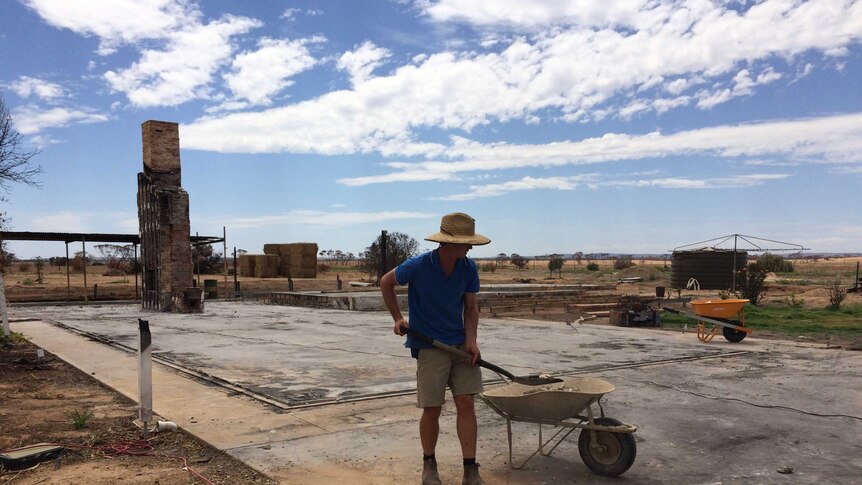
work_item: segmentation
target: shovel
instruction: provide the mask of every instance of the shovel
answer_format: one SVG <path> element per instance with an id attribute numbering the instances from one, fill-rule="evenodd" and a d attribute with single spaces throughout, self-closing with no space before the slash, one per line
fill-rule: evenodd
<path id="1" fill-rule="evenodd" d="M 506 377 L 509 381 L 525 385 L 534 386 L 545 385 L 564 381 L 562 379 L 550 377 L 526 376 L 516 376 L 504 369 L 481 359 L 477 360 L 476 364 Z M 457 348 L 436 340 L 417 331 L 405 326 L 400 327 L 401 332 L 409 335 L 432 346 L 464 358 L 469 361 L 472 360 L 472 355 L 464 351 Z"/>

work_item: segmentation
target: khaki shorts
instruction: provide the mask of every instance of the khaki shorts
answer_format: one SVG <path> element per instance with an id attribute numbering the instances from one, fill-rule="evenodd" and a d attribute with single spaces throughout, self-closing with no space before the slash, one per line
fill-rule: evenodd
<path id="1" fill-rule="evenodd" d="M 463 358 L 437 348 L 420 349 L 417 361 L 417 392 L 418 402 L 417 407 L 421 408 L 442 406 L 445 401 L 445 390 L 448 384 L 453 396 L 466 395 L 473 395 L 483 391 L 481 368 L 471 364 Z M 465 345 L 455 346 L 463 350 Z"/>

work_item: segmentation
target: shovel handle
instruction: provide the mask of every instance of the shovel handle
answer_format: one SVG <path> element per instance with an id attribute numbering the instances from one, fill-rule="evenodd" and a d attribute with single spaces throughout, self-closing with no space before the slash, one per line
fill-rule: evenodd
<path id="1" fill-rule="evenodd" d="M 439 341 L 410 328 L 402 325 L 400 329 L 402 333 L 409 335 L 423 342 L 450 353 L 464 358 L 468 360 L 472 360 L 472 355 L 462 350 Z M 505 376 L 511 380 L 515 379 L 514 375 L 508 371 L 481 359 L 477 360 L 476 365 L 483 367 Z"/>

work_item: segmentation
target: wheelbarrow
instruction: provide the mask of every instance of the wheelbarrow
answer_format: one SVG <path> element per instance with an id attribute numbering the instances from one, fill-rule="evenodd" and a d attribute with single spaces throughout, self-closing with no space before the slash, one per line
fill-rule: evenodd
<path id="1" fill-rule="evenodd" d="M 478 397 L 492 409 L 506 419 L 510 467 L 521 470 L 537 453 L 547 457 L 576 429 L 580 429 L 578 444 L 579 453 L 586 466 L 596 474 L 611 477 L 619 476 L 630 468 L 636 458 L 636 443 L 633 435 L 638 427 L 605 416 L 600 400 L 605 394 L 615 390 L 613 385 L 601 379 L 588 377 L 564 377 L 561 382 L 540 386 L 532 386 L 511 382 L 503 386 L 480 393 Z M 517 465 L 513 459 L 512 421 L 517 421 L 538 424 L 538 449 Z M 543 426 L 552 426 L 552 436 L 544 441 Z M 599 416 L 595 417 L 592 407 L 595 403 L 599 409 Z"/>
<path id="2" fill-rule="evenodd" d="M 692 300 L 690 303 L 693 309 L 694 313 L 667 307 L 661 309 L 697 320 L 697 337 L 704 342 L 711 342 L 717 333 L 720 326 L 725 339 L 734 343 L 742 341 L 753 329 L 745 326 L 744 317 L 744 307 L 750 301 L 746 299 L 727 299 L 725 300 Z M 715 326 L 709 331 L 706 330 L 706 323 L 710 323 Z"/>

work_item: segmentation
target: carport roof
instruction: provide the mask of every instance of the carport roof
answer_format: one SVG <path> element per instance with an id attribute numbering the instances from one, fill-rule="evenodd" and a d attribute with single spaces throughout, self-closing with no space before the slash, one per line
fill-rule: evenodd
<path id="1" fill-rule="evenodd" d="M 24 241 L 61 241 L 66 243 L 79 241 L 94 242 L 126 243 L 139 245 L 141 242 L 139 234 L 82 233 L 42 232 L 16 231 L 0 231 L 0 240 L 9 241 L 13 240 Z M 195 245 L 210 244 L 224 241 L 224 237 L 204 236 L 195 236 L 190 236 L 190 242 Z"/>

